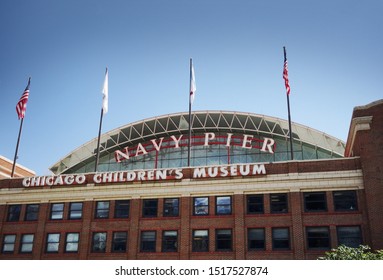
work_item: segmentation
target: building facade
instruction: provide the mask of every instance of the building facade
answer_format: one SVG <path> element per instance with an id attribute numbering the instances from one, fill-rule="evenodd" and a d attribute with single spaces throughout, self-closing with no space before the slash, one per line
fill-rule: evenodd
<path id="1" fill-rule="evenodd" d="M 381 169 L 383 156 L 383 100 L 354 109 L 347 143 L 313 129 L 293 123 L 294 159 L 289 160 L 288 125 L 286 121 L 270 117 L 246 113 L 214 111 L 194 112 L 192 120 L 191 153 L 188 152 L 188 114 L 182 113 L 156 117 L 127 125 L 104 134 L 101 139 L 100 163 L 95 173 L 95 153 L 97 139 L 92 140 L 72 152 L 51 167 L 53 175 L 0 180 L 0 259 L 248 259 L 314 259 L 330 249 L 342 244 L 353 246 L 368 244 L 374 249 L 383 249 L 383 214 L 380 206 L 383 200 L 383 174 Z"/>

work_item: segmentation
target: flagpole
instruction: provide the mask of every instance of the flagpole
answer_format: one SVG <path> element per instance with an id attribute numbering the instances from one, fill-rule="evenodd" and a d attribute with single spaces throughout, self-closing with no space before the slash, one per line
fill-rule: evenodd
<path id="1" fill-rule="evenodd" d="M 96 155 L 95 170 L 93 171 L 97 172 L 98 171 L 99 155 L 100 142 L 102 126 L 103 117 L 104 111 L 102 107 L 101 111 L 99 127 L 98 137 L 97 148 Z"/>
<path id="2" fill-rule="evenodd" d="M 189 96 L 189 129 L 188 134 L 189 132 L 188 145 L 188 157 L 187 166 L 190 167 L 191 149 L 191 131 L 192 126 L 191 109 L 192 107 L 191 100 L 192 82 L 191 84 L 192 78 L 192 58 L 190 58 L 190 79 Z"/>
<path id="3" fill-rule="evenodd" d="M 97 146 L 96 155 L 95 167 L 94 172 L 97 172 L 98 170 L 99 159 L 100 149 L 101 132 L 102 128 L 103 115 L 108 112 L 108 68 L 106 67 L 104 83 L 102 92 L 103 94 L 103 99 L 101 111 L 99 127 L 98 136 Z"/>
<path id="4" fill-rule="evenodd" d="M 293 145 L 292 130 L 291 121 L 290 106 L 290 102 L 289 98 L 290 92 L 290 88 L 288 84 L 287 98 L 288 116 L 289 131 L 290 145 L 290 152 L 291 160 L 295 159 L 294 158 Z M 283 47 L 284 51 L 284 60 L 285 64 L 287 62 L 286 49 L 287 48 Z M 284 66 L 286 70 L 284 71 L 287 71 L 287 65 Z M 287 78 L 288 77 L 284 78 L 287 79 Z M 286 75 L 287 77 L 287 72 Z"/>
<path id="5" fill-rule="evenodd" d="M 14 158 L 12 169 L 11 176 L 11 178 L 13 178 L 15 170 L 15 169 L 17 158 L 19 145 L 22 131 L 23 123 L 24 118 L 22 118 L 20 124 L 20 126 L 18 136 L 16 148 Z"/>

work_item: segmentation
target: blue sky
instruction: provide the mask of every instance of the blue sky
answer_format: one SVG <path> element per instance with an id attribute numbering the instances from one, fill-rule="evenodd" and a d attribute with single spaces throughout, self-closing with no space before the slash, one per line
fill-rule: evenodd
<path id="1" fill-rule="evenodd" d="M 292 121 L 323 131 L 342 140 L 346 140 L 353 108 L 382 98 L 383 64 L 383 0 L 329 0 L 315 1 L 293 0 L 208 0 L 55 0 L 1 0 L 0 5 L 0 118 L 1 125 L 0 154 L 13 160 L 19 126 L 15 107 L 31 75 L 31 88 L 20 146 L 18 162 L 42 175 L 49 174 L 49 167 L 74 149 L 97 136 L 102 99 L 101 93 L 105 69 L 109 67 L 109 112 L 104 116 L 103 133 L 131 122 L 159 115 L 188 111 L 189 59 L 193 57 L 197 88 L 193 110 L 222 110 L 251 112 L 287 119 L 286 96 L 282 77 L 283 45 L 287 48 L 291 93 L 290 97 Z"/>

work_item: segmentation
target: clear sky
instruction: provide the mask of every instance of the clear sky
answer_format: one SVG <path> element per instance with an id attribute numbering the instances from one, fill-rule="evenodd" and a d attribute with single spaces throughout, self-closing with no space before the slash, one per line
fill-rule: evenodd
<path id="1" fill-rule="evenodd" d="M 320 1 L 298 0 L 110 0 L 0 0 L 0 120 L 1 126 L 0 155 L 13 159 L 19 127 L 15 106 L 27 84 L 28 76 L 32 77 L 29 97 L 20 146 L 18 163 L 36 171 L 38 175 L 50 174 L 48 168 L 73 150 L 97 136 L 102 99 L 101 93 L 106 65 L 109 70 L 109 111 L 104 117 L 103 132 L 146 118 L 188 110 L 189 72 L 189 59 L 193 57 L 197 89 L 193 110 L 224 110 L 249 112 L 287 119 L 286 94 L 282 77 L 283 59 L 283 45 L 287 48 L 291 93 L 290 97 L 292 121 L 317 129 L 345 141 L 347 137 L 353 108 L 383 98 L 383 0 L 324 0 Z"/>

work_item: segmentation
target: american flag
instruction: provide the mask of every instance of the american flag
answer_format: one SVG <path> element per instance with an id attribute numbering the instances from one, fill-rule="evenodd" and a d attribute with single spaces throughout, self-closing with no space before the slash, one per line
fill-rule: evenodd
<path id="1" fill-rule="evenodd" d="M 27 102 L 29 97 L 29 92 L 30 82 L 31 78 L 29 78 L 27 86 L 24 91 L 16 106 L 16 111 L 19 119 L 23 119 L 25 115 Z"/>
<path id="2" fill-rule="evenodd" d="M 284 47 L 284 60 L 283 77 L 284 81 L 285 79 L 286 94 L 289 95 L 290 93 L 290 88 L 288 76 L 288 65 L 286 55 L 286 51 Z"/>

